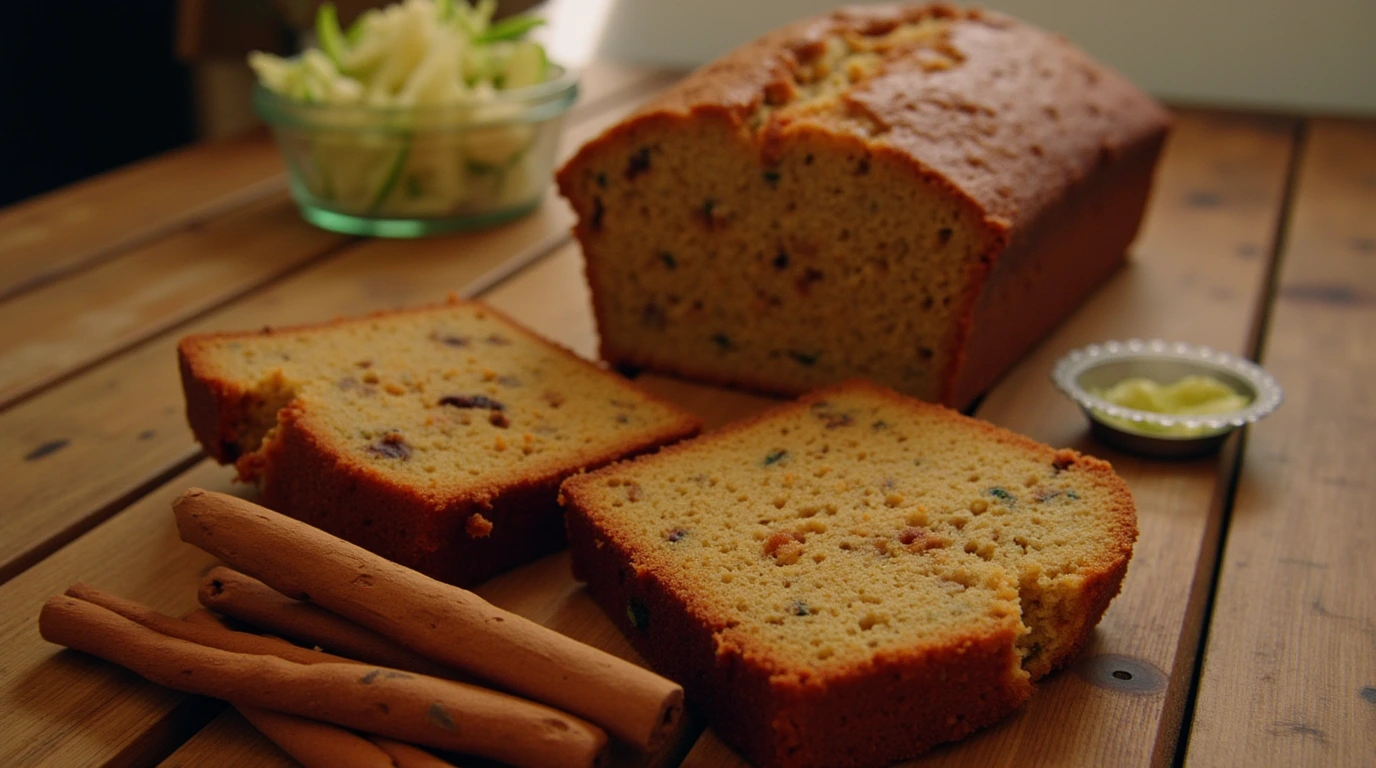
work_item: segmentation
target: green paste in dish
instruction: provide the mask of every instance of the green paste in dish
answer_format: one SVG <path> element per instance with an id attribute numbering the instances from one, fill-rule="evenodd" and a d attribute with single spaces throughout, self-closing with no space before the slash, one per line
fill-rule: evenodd
<path id="1" fill-rule="evenodd" d="M 1163 384 L 1141 377 L 1124 379 L 1111 387 L 1090 390 L 1092 394 L 1116 405 L 1148 412 L 1177 416 L 1208 416 L 1238 411 L 1249 405 L 1250 399 L 1216 378 L 1205 375 L 1191 375 L 1170 384 Z M 1217 430 L 1202 426 L 1189 426 L 1182 424 L 1167 426 L 1115 417 L 1096 411 L 1097 418 L 1120 429 L 1146 434 L 1176 437 L 1188 437 L 1204 435 Z"/>

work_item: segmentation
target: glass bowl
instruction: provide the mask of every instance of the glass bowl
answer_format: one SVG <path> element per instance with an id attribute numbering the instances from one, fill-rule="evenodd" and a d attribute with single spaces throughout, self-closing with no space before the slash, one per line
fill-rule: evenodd
<path id="1" fill-rule="evenodd" d="M 557 66 L 555 78 L 531 87 L 497 92 L 492 98 L 444 107 L 394 108 L 310 104 L 293 101 L 256 84 L 253 95 L 256 110 L 269 125 L 287 166 L 290 190 L 305 219 L 322 228 L 343 233 L 391 237 L 411 237 L 493 225 L 525 215 L 538 206 L 550 184 L 564 115 L 577 97 L 577 76 Z"/>
<path id="2" fill-rule="evenodd" d="M 1177 342 L 1129 340 L 1094 344 L 1071 352 L 1056 363 L 1051 376 L 1057 387 L 1080 406 L 1090 421 L 1092 434 L 1108 444 L 1138 455 L 1169 458 L 1197 457 L 1217 450 L 1232 430 L 1264 418 L 1279 406 L 1283 392 L 1273 377 L 1253 362 L 1204 347 Z M 1165 385 L 1194 374 L 1211 376 L 1249 399 L 1248 405 L 1240 410 L 1208 415 L 1174 415 L 1134 409 L 1118 405 L 1094 394 L 1128 378 L 1141 377 Z M 1179 428 L 1184 434 L 1169 434 L 1170 428 Z"/>

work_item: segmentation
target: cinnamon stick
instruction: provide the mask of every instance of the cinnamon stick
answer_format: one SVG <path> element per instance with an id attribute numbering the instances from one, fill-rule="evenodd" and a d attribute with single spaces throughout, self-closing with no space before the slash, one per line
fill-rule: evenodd
<path id="1" fill-rule="evenodd" d="M 245 654 L 221 650 L 161 634 L 93 603 L 63 595 L 48 599 L 38 621 L 43 638 L 117 663 L 165 687 L 332 723 L 404 741 L 496 759 L 523 768 L 589 768 L 603 764 L 607 737 L 599 729 L 561 712 L 530 702 L 465 684 L 381 668 L 369 669 L 353 663 L 296 664 L 274 656 Z"/>
<path id="2" fill-rule="evenodd" d="M 272 655 L 298 664 L 337 663 L 357 663 L 350 659 L 296 646 L 284 640 L 231 630 L 212 618 L 206 622 L 202 616 L 199 621 L 184 620 L 162 614 L 137 603 L 97 589 L 88 585 L 77 583 L 66 589 L 66 595 L 104 608 L 163 635 L 222 650 L 255 655 Z"/>
<path id="3" fill-rule="evenodd" d="M 307 768 L 346 768 L 353 766 L 375 768 L 454 768 L 451 764 L 417 747 L 374 735 L 362 736 L 341 727 L 261 708 L 239 704 L 234 706 L 253 726 L 285 752 Z M 230 631 L 218 618 L 205 609 L 199 609 L 187 615 L 184 622 Z M 326 653 L 307 650 L 321 661 L 329 661 L 335 658 Z"/>
<path id="4" fill-rule="evenodd" d="M 239 704 L 236 708 L 252 726 L 305 768 L 396 768 L 396 763 L 390 753 L 373 742 L 346 729 L 333 725 L 252 706 Z"/>
<path id="5" fill-rule="evenodd" d="M 672 733 L 682 713 L 682 687 L 649 671 L 494 606 L 469 591 L 443 584 L 303 523 L 236 497 L 191 488 L 173 505 L 181 539 L 217 556 L 289 597 L 307 599 L 379 633 L 420 654 L 444 664 L 467 670 L 510 690 L 591 720 L 641 749 L 654 749 Z"/>
<path id="6" fill-rule="evenodd" d="M 446 678 L 457 677 L 455 671 L 408 650 L 372 631 L 310 603 L 289 598 L 256 579 L 224 566 L 217 566 L 203 578 L 198 595 L 202 605 L 269 632 L 322 648 L 329 652 L 364 662 Z"/>

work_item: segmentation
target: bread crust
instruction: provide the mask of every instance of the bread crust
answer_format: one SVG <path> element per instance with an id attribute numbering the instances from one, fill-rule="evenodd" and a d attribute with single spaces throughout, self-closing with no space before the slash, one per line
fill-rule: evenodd
<path id="1" fill-rule="evenodd" d="M 586 582 L 590 594 L 655 669 L 683 685 L 689 700 L 706 713 L 714 730 L 760 766 L 876 766 L 915 755 L 940 743 L 958 739 L 1007 715 L 1031 694 L 1032 682 L 1069 663 L 1089 640 L 1096 625 L 1121 586 L 1137 535 L 1136 512 L 1129 490 L 1107 462 L 1067 449 L 1058 450 L 986 423 L 941 408 L 939 418 L 979 432 L 1014 451 L 1029 452 L 1039 461 L 1091 475 L 1111 495 L 1109 542 L 1096 562 L 1087 562 L 1063 577 L 1077 584 L 1071 642 L 1026 661 L 1015 649 L 1022 624 L 1014 617 L 999 631 L 974 634 L 940 646 L 907 648 L 822 675 L 810 672 L 806 661 L 775 658 L 761 652 L 733 630 L 734 617 L 706 614 L 688 597 L 693 587 L 677 581 L 672 570 L 647 567 L 655 558 L 639 547 L 635 534 L 603 522 L 592 490 L 603 478 L 636 464 L 621 462 L 601 471 L 574 476 L 561 486 L 575 577 Z M 817 391 L 694 440 L 670 446 L 641 461 L 673 462 L 679 455 L 782 416 L 807 411 L 811 405 L 841 393 L 862 391 L 902 408 L 928 407 L 866 381 L 852 381 Z"/>
<path id="2" fill-rule="evenodd" d="M 258 482 L 264 504 L 442 581 L 460 585 L 473 585 L 498 572 L 559 549 L 564 545 L 564 529 L 557 494 L 560 482 L 569 475 L 649 451 L 698 433 L 701 421 L 662 399 L 641 391 L 637 395 L 678 415 L 658 429 L 645 429 L 599 451 L 576 449 L 555 466 L 529 471 L 509 482 L 480 481 L 452 491 L 431 491 L 397 480 L 336 450 L 321 436 L 326 430 L 313 425 L 309 402 L 294 396 L 276 412 L 276 424 L 263 444 L 242 445 L 251 434 L 251 411 L 265 404 L 250 382 L 228 380 L 217 373 L 203 352 L 220 343 L 302 331 L 322 331 L 338 325 L 471 305 L 505 321 L 515 333 L 580 366 L 590 365 L 567 349 L 543 339 L 497 310 L 474 302 L 451 300 L 448 304 L 382 312 L 324 323 L 246 332 L 211 333 L 182 339 L 178 351 L 189 424 L 207 453 L 221 463 L 235 463 L 240 480 Z M 625 382 L 613 373 L 599 369 L 599 374 L 624 388 Z"/>
<path id="3" fill-rule="evenodd" d="M 965 265 L 966 279 L 943 345 L 950 351 L 934 400 L 963 409 L 1047 331 L 1067 315 L 1119 265 L 1139 226 L 1156 159 L 1170 123 L 1169 114 L 1142 92 L 1062 39 L 999 14 L 937 5 L 852 7 L 795 23 L 761 37 L 697 71 L 582 148 L 556 175 L 560 188 L 580 216 L 574 230 L 584 248 L 599 328 L 611 323 L 598 276 L 617 255 L 599 251 L 594 201 L 580 191 L 580 177 L 598 158 L 625 155 L 646 134 L 715 122 L 730 126 L 740 141 L 751 143 L 765 167 L 786 143 L 821 134 L 843 151 L 849 146 L 905 164 L 918 182 L 943 190 L 951 203 L 977 211 L 986 246 Z M 887 61 L 879 73 L 851 85 L 828 112 L 780 118 L 770 110 L 770 94 L 793 92 L 799 65 L 831 36 L 874 32 L 931 20 L 947 24 L 945 43 L 961 57 L 957 66 L 934 70 L 916 56 Z M 664 357 L 606 342 L 600 351 L 609 361 L 778 394 L 797 395 L 809 387 L 773 375 L 743 370 L 727 376 L 675 364 Z M 998 285 L 1030 276 L 1030 291 L 1018 297 L 1017 312 L 984 309 Z M 1047 266 L 1071 272 L 1071 279 L 1058 282 L 1038 276 Z M 1086 203 L 1094 196 L 1113 201 L 1107 208 Z"/>

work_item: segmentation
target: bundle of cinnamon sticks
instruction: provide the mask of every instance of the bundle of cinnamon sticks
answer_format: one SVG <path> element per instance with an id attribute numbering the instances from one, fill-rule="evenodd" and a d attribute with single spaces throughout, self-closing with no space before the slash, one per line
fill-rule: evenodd
<path id="1" fill-rule="evenodd" d="M 123 665 L 157 684 L 231 701 L 257 728 L 306 766 L 436 766 L 448 764 L 411 744 L 481 756 L 524 768 L 591 767 L 606 764 L 608 733 L 643 750 L 654 750 L 672 734 L 682 713 L 683 689 L 654 673 L 493 606 L 470 592 L 433 580 L 302 523 L 233 496 L 191 489 L 173 505 L 181 537 L 228 563 L 207 573 L 198 596 L 205 607 L 279 637 L 233 631 L 204 609 L 179 620 L 79 583 L 46 603 L 38 621 L 43 638 Z"/>

